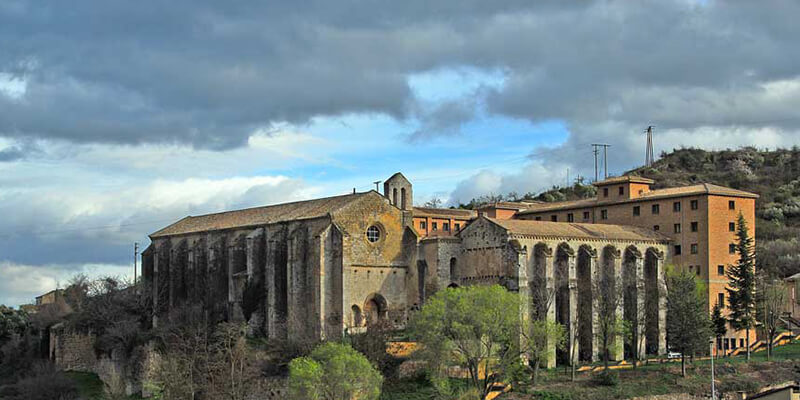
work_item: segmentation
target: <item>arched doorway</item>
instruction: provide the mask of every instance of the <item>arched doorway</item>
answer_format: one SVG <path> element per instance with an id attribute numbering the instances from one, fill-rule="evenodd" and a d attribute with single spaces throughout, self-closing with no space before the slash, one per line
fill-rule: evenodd
<path id="1" fill-rule="evenodd" d="M 385 298 L 379 294 L 373 294 L 367 297 L 364 307 L 364 316 L 365 316 L 367 325 L 372 325 L 384 320 L 385 320 L 388 308 Z"/>

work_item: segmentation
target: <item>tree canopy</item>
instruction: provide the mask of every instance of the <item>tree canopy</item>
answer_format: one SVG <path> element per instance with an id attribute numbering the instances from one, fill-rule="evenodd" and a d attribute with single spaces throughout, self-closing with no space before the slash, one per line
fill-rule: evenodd
<path id="1" fill-rule="evenodd" d="M 300 357 L 291 361 L 289 365 L 289 386 L 292 398 L 310 400 L 376 400 L 379 396 L 383 378 L 366 357 L 348 345 L 331 342 L 327 342 L 315 348 L 308 357 Z"/>
<path id="2" fill-rule="evenodd" d="M 438 292 L 432 296 L 410 322 L 410 329 L 414 337 L 422 344 L 423 350 L 416 353 L 426 361 L 433 377 L 443 377 L 444 367 L 455 364 L 468 370 L 472 386 L 485 396 L 496 381 L 509 375 L 513 365 L 519 366 L 519 355 L 520 323 L 518 295 L 507 290 L 498 285 L 491 286 L 472 286 L 461 288 L 449 288 Z"/>
<path id="3" fill-rule="evenodd" d="M 682 361 L 682 375 L 686 376 L 685 363 L 685 356 L 705 350 L 712 333 L 702 288 L 699 288 L 694 275 L 684 271 L 670 274 L 668 278 L 667 311 L 667 338 L 672 350 L 680 352 Z"/>

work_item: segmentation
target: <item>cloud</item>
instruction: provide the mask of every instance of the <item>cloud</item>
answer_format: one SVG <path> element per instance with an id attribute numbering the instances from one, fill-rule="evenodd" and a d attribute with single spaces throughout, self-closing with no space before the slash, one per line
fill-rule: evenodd
<path id="1" fill-rule="evenodd" d="M 179 0 L 161 8 L 114 2 L 7 2 L 0 10 L 0 70 L 5 82 L 24 82 L 24 90 L 16 89 L 16 98 L 0 96 L 0 133 L 10 137 L 60 138 L 76 142 L 140 144 L 144 143 L 189 144 L 197 148 L 222 149 L 245 146 L 251 133 L 285 122 L 302 124 L 319 117 L 364 113 L 389 115 L 402 121 L 422 119 L 422 125 L 413 136 L 452 135 L 470 114 L 470 101 L 450 99 L 444 104 L 420 111 L 413 78 L 434 71 L 502 71 L 503 82 L 487 100 L 488 112 L 535 121 L 552 120 L 588 125 L 613 121 L 641 128 L 650 123 L 666 128 L 707 126 L 774 125 L 796 129 L 798 121 L 791 111 L 795 93 L 784 102 L 758 94 L 797 79 L 800 56 L 795 50 L 800 4 L 779 0 L 767 7 L 751 2 L 626 1 L 586 2 L 521 2 L 444 1 L 432 8 L 428 2 L 375 3 L 310 1 L 302 3 L 227 3 Z"/>
<path id="2" fill-rule="evenodd" d="M 40 265 L 25 265 L 8 261 L 0 260 L 0 304 L 15 306 L 34 302 L 35 297 L 57 288 L 63 288 L 67 286 L 71 278 L 79 274 L 84 274 L 90 277 L 112 276 L 127 279 L 132 279 L 133 268 L 131 254 L 131 265 L 103 265 L 97 264 L 75 265 L 60 265 L 56 264 Z"/>

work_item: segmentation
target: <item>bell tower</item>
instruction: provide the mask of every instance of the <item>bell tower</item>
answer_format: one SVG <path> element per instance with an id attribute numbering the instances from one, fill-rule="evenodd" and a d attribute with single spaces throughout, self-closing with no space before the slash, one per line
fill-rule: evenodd
<path id="1" fill-rule="evenodd" d="M 402 173 L 398 172 L 393 175 L 384 182 L 384 196 L 389 199 L 390 203 L 400 209 L 410 211 L 413 207 L 413 193 L 412 184 L 404 177 Z"/>

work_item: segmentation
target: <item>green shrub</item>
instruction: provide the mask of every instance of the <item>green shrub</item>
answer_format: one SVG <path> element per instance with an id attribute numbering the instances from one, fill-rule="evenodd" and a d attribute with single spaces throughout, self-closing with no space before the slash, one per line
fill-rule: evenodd
<path id="1" fill-rule="evenodd" d="M 560 393 L 545 391 L 535 391 L 531 393 L 533 399 L 540 400 L 572 400 L 572 396 L 567 393 Z"/>
<path id="2" fill-rule="evenodd" d="M 619 376 L 616 372 L 610 371 L 604 371 L 593 377 L 593 383 L 598 386 L 614 387 L 619 384 Z"/>

